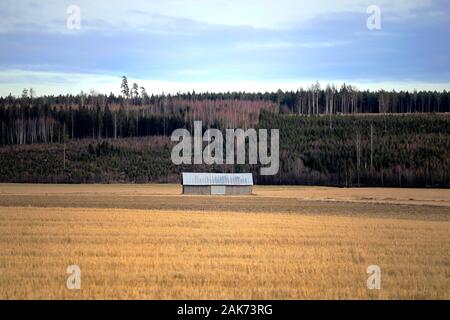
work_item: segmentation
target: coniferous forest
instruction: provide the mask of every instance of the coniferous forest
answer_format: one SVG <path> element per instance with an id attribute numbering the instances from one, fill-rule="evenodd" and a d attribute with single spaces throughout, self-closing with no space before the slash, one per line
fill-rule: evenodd
<path id="1" fill-rule="evenodd" d="M 415 92 L 360 91 L 349 85 L 336 89 L 333 85 L 322 88 L 316 84 L 307 89 L 294 92 L 256 93 L 192 93 L 172 95 L 149 95 L 135 84 L 129 91 L 127 80 L 124 76 L 121 96 L 92 93 L 75 95 L 35 97 L 32 90 L 25 90 L 20 98 L 11 96 L 0 98 L 0 182 L 80 183 L 149 182 L 178 182 L 180 171 L 253 172 L 258 184 L 295 184 L 349 186 L 450 187 L 450 92 L 413 91 Z M 217 128 L 223 130 L 229 128 L 280 128 L 280 170 L 276 176 L 258 176 L 258 165 L 175 166 L 171 163 L 170 154 L 173 144 L 169 137 L 176 128 L 192 130 L 193 120 L 201 120 L 205 128 Z"/>

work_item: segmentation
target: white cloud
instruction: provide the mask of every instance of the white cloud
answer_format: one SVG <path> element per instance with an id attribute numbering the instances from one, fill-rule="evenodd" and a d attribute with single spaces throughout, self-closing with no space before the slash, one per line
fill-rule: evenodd
<path id="1" fill-rule="evenodd" d="M 10 69 L 10 70 L 0 70 L 0 96 L 6 96 L 10 93 L 14 95 L 18 95 L 22 92 L 23 88 L 34 88 L 38 95 L 53 94 L 74 94 L 78 93 L 82 90 L 86 92 L 92 89 L 104 93 L 115 92 L 116 90 L 114 83 L 120 81 L 120 77 L 105 75 L 93 74 L 71 73 L 43 71 L 28 71 L 24 70 Z"/>
<path id="2" fill-rule="evenodd" d="M 342 45 L 348 44 L 348 41 L 326 41 L 304 42 L 297 42 L 293 41 L 291 42 L 287 41 L 283 42 L 240 42 L 235 45 L 236 49 L 245 51 L 267 49 L 273 49 L 296 48 L 304 48 L 308 49 L 323 48 L 330 48 Z"/>
<path id="3" fill-rule="evenodd" d="M 177 74 L 183 76 L 206 76 L 210 74 L 210 70 L 206 69 L 184 69 L 178 71 Z"/>
<path id="4" fill-rule="evenodd" d="M 10 93 L 19 96 L 24 88 L 34 88 L 38 95 L 76 94 L 81 91 L 88 92 L 93 89 L 97 92 L 108 94 L 112 92 L 116 94 L 120 94 L 120 87 L 121 77 L 113 75 L 52 72 L 15 70 L 2 70 L 0 74 L 0 96 L 6 96 Z M 144 86 L 148 92 L 157 94 L 164 93 L 190 92 L 194 91 L 199 92 L 225 92 L 232 91 L 263 92 L 268 91 L 274 92 L 279 89 L 286 90 L 296 90 L 301 87 L 306 88 L 317 81 L 314 79 L 309 79 L 274 81 L 213 81 L 164 81 L 130 78 L 128 82 L 136 82 L 140 86 Z M 349 80 L 344 81 L 340 79 L 323 79 L 318 81 L 322 87 L 332 83 L 339 87 L 345 82 L 353 85 L 362 90 L 377 90 L 381 89 L 390 90 L 441 90 L 450 91 L 450 82 L 423 82 L 411 80 L 393 81 L 372 81 L 363 79 Z"/>
<path id="5" fill-rule="evenodd" d="M 156 29 L 175 28 L 181 28 L 172 19 L 182 19 L 181 23 L 196 22 L 216 25 L 239 26 L 250 26 L 260 28 L 282 28 L 303 23 L 321 15 L 329 15 L 348 12 L 365 14 L 367 7 L 371 4 L 376 4 L 380 6 L 383 14 L 392 14 L 398 17 L 404 15 L 409 18 L 411 10 L 431 6 L 431 0 L 318 0 L 314 1 L 284 0 L 164 0 L 153 1 L 137 0 L 131 2 L 104 0 L 79 0 L 75 3 L 81 7 L 82 30 L 93 28 L 118 28 L 124 30 L 134 29 L 152 31 L 152 27 Z M 28 29 L 32 28 L 56 32 L 67 32 L 66 27 L 67 14 L 65 9 L 73 2 L 56 0 L 2 0 L 0 4 L 0 11 L 3 17 L 0 21 L 0 31 L 5 32 L 20 29 Z"/>

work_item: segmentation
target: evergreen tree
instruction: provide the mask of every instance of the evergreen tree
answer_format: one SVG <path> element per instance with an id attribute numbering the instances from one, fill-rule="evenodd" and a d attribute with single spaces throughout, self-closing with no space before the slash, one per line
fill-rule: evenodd
<path id="1" fill-rule="evenodd" d="M 121 92 L 123 96 L 127 99 L 130 97 L 130 92 L 128 84 L 128 80 L 126 76 L 123 76 L 122 79 L 121 88 Z"/>

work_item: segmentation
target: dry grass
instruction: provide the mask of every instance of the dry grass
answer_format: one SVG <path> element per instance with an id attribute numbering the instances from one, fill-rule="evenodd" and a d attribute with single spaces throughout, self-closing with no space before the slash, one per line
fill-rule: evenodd
<path id="1" fill-rule="evenodd" d="M 297 299 L 310 298 L 353 299 L 406 298 L 450 299 L 450 208 L 443 206 L 376 204 L 357 202 L 300 201 L 288 193 L 304 192 L 303 188 L 293 189 L 281 197 L 267 187 L 260 190 L 268 193 L 245 197 L 184 197 L 174 194 L 175 187 L 113 186 L 49 186 L 42 188 L 4 184 L 0 189 L 0 299 L 20 298 L 173 299 Z M 66 267 L 78 263 L 82 273 L 82 288 L 78 292 L 66 289 Z M 366 290 L 366 267 L 372 264 L 380 265 L 382 273 L 382 290 Z M 189 205 L 200 203 L 196 210 L 176 209 L 185 200 Z M 132 208 L 138 198 L 147 203 L 145 210 Z M 43 198 L 51 204 L 44 208 L 18 206 L 36 203 L 44 207 Z M 74 208 L 74 206 L 93 205 L 97 198 L 99 208 Z M 121 203 L 118 207 L 132 207 L 122 209 L 110 208 Z M 107 200 L 113 201 L 113 206 L 107 206 Z M 160 194 L 147 194 L 149 189 Z M 396 197 L 395 192 L 389 191 L 390 197 Z M 69 208 L 55 207 L 62 203 Z M 232 210 L 244 206 L 245 210 Z M 245 208 L 246 201 L 252 204 Z"/>
<path id="2" fill-rule="evenodd" d="M 420 202 L 421 204 L 439 202 L 450 204 L 450 189 L 389 188 L 348 188 L 297 186 L 254 186 L 254 194 L 260 197 L 295 197 L 307 200 L 361 200 L 368 201 L 372 200 L 381 201 L 389 201 L 395 203 L 402 203 L 407 201 Z M 91 195 L 95 194 L 108 195 L 120 195 L 124 196 L 137 195 L 143 196 L 160 195 L 181 195 L 181 186 L 177 184 L 100 184 L 78 185 L 74 184 L 70 185 L 40 184 L 0 184 L 0 195 L 53 195 L 70 194 Z"/>
<path id="3" fill-rule="evenodd" d="M 294 186 L 254 186 L 254 195 L 260 198 L 293 198 L 301 200 L 330 201 L 346 201 L 372 203 L 380 203 L 418 205 L 431 205 L 450 206 L 450 189 L 386 188 L 344 188 L 326 187 Z M 106 185 L 102 184 L 76 185 L 34 184 L 0 184 L 0 196 L 14 195 L 27 196 L 65 196 L 69 195 L 76 196 L 98 196 L 102 197 L 109 196 L 119 196 L 123 197 L 138 196 L 156 196 L 160 195 L 169 196 L 178 196 L 182 193 L 180 185 L 174 184 L 114 184 Z"/>

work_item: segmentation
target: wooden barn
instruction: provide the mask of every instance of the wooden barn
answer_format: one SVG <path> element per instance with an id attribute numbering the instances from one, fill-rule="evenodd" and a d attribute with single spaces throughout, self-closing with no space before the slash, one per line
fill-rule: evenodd
<path id="1" fill-rule="evenodd" d="M 183 194 L 212 195 L 245 195 L 252 194 L 253 182 L 253 178 L 251 173 L 226 173 L 182 173 L 182 182 Z"/>

